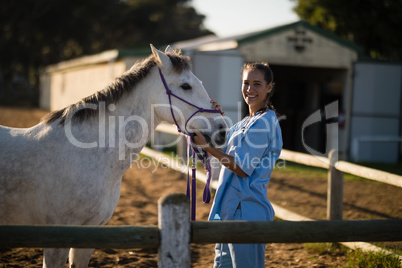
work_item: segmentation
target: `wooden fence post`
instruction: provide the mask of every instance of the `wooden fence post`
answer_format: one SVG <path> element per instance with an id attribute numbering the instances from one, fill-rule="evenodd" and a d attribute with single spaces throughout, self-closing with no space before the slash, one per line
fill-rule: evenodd
<path id="1" fill-rule="evenodd" d="M 330 164 L 328 172 L 327 198 L 327 219 L 332 220 L 342 220 L 343 202 L 343 172 L 336 169 L 335 164 L 338 160 L 338 151 L 334 149 L 329 152 L 329 160 Z"/>
<path id="2" fill-rule="evenodd" d="M 170 194 L 161 198 L 158 203 L 158 224 L 160 231 L 160 243 L 158 255 L 159 262 L 157 267 L 170 268 L 174 268 L 181 267 L 186 268 L 191 266 L 191 258 L 190 241 L 191 237 L 190 216 L 190 205 L 189 200 L 185 194 Z"/>

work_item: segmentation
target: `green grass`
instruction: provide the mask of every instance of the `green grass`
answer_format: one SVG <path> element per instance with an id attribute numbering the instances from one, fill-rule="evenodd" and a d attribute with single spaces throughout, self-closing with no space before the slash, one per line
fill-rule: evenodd
<path id="1" fill-rule="evenodd" d="M 398 257 L 397 257 L 380 252 L 375 253 L 373 252 L 363 252 L 360 250 L 356 250 L 352 251 L 349 251 L 347 255 L 348 259 L 348 262 L 345 268 L 402 268 L 401 262 Z"/>
<path id="2" fill-rule="evenodd" d="M 398 257 L 390 255 L 380 252 L 375 253 L 373 252 L 364 252 L 358 249 L 356 250 L 347 249 L 347 248 L 339 244 L 335 243 L 306 243 L 302 245 L 307 251 L 315 253 L 320 255 L 329 254 L 335 254 L 345 256 L 345 254 L 347 258 L 347 262 L 344 268 L 402 268 L 401 262 Z"/>
<path id="3" fill-rule="evenodd" d="M 306 178 L 319 177 L 326 177 L 328 172 L 328 170 L 326 169 L 308 166 L 291 162 L 282 160 L 278 160 L 275 167 L 274 172 L 273 170 L 274 173 L 290 175 L 306 177 Z"/>
<path id="4" fill-rule="evenodd" d="M 336 243 L 304 243 L 303 245 L 304 249 L 310 252 L 312 252 L 320 254 L 326 254 L 326 253 L 335 251 L 335 250 L 344 252 L 346 255 L 346 248 Z"/>
<path id="5" fill-rule="evenodd" d="M 393 252 L 394 254 L 401 255 L 402 257 L 402 249 L 397 247 L 387 246 L 383 244 L 380 242 L 374 242 L 370 243 L 380 248 L 384 248 L 382 249 Z"/>
<path id="6" fill-rule="evenodd" d="M 328 174 L 328 170 L 323 168 L 315 167 L 308 166 L 288 161 L 280 160 L 277 161 L 277 162 L 273 173 L 290 175 L 295 176 L 300 176 L 306 178 L 314 178 L 318 177 L 327 179 Z M 402 165 L 395 164 L 375 163 L 359 163 L 359 165 L 384 171 L 399 175 L 402 175 Z M 353 180 L 368 181 L 373 182 L 361 177 L 346 173 L 344 176 L 344 180 Z"/>

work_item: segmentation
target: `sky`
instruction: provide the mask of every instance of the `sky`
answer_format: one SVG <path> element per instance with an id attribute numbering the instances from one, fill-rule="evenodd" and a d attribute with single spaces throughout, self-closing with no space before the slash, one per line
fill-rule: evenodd
<path id="1" fill-rule="evenodd" d="M 262 30 L 285 24 L 294 22 L 299 20 L 298 16 L 291 10 L 295 6 L 295 2 L 290 0 L 192 0 L 191 5 L 196 9 L 199 14 L 205 15 L 204 26 L 208 29 L 212 31 L 220 37 L 228 36 Z"/>

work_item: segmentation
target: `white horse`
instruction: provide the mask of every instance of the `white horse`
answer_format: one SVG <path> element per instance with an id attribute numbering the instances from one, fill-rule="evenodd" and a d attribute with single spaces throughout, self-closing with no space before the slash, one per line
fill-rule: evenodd
<path id="1" fill-rule="evenodd" d="M 190 70 L 189 58 L 176 53 L 169 47 L 164 53 L 151 46 L 153 55 L 135 65 L 106 88 L 62 110 L 50 113 L 36 126 L 25 129 L 0 127 L 0 224 L 52 224 L 75 225 L 104 225 L 109 221 L 119 200 L 122 177 L 150 138 L 152 132 L 161 121 L 176 122 L 181 129 L 191 132 L 197 130 L 210 139 L 212 144 L 223 144 L 226 126 L 221 114 L 199 112 L 193 105 L 207 109 L 211 107 L 210 99 L 201 82 Z M 70 267 L 87 267 L 94 249 L 60 248 L 45 248 L 43 267 L 64 267 L 69 256 Z M 162 80 L 164 74 L 167 87 L 178 97 L 171 97 L 171 104 Z M 190 103 L 183 102 L 181 98 Z"/>

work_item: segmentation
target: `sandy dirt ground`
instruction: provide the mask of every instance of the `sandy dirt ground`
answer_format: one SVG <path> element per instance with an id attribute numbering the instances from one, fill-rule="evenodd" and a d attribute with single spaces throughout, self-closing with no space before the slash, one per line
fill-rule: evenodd
<path id="1" fill-rule="evenodd" d="M 168 193 L 185 193 L 186 185 L 184 176 L 180 173 L 159 165 L 155 169 L 150 160 L 141 160 L 149 162 L 150 168 L 143 168 L 146 164 L 140 165 L 134 164 L 123 177 L 120 200 L 109 225 L 157 225 L 157 200 Z M 402 218 L 402 190 L 396 187 L 360 180 L 345 181 L 344 190 L 344 219 L 373 219 Z M 325 219 L 326 209 L 326 179 L 317 177 L 304 178 L 299 175 L 291 175 L 279 172 L 274 172 L 269 186 L 268 197 L 272 202 L 298 213 L 314 219 Z M 312 249 L 305 249 L 304 244 L 268 244 L 266 252 L 266 267 L 343 267 L 346 263 L 346 250 L 341 248 L 319 253 Z M 91 259 L 89 267 L 157 267 L 157 251 L 146 249 L 97 249 Z M 41 267 L 42 259 L 42 249 L 10 248 L 2 248 L 0 252 L 0 267 Z M 46 112 L 38 109 L 29 109 L 0 107 L 0 125 L 19 127 L 28 127 L 37 123 Z M 192 244 L 192 267 L 212 267 L 214 252 L 214 244 L 201 245 Z M 198 183 L 197 220 L 206 220 L 211 204 L 202 204 L 202 197 L 203 185 Z M 388 243 L 389 246 L 400 248 L 400 243 Z"/>

